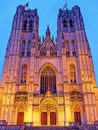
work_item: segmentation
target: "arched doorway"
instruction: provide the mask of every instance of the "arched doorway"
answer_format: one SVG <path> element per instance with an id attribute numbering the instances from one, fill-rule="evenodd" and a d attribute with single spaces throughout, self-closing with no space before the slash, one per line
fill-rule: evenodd
<path id="1" fill-rule="evenodd" d="M 41 125 L 49 125 L 47 124 L 52 125 L 56 125 L 56 112 L 42 112 L 41 115 Z"/>
<path id="2" fill-rule="evenodd" d="M 24 122 L 24 112 L 18 112 L 17 119 L 17 125 L 22 125 Z"/>
<path id="3" fill-rule="evenodd" d="M 43 101 L 40 109 L 41 113 L 41 125 L 46 125 L 51 126 L 52 125 L 56 125 L 57 121 L 57 113 L 56 115 L 57 111 L 57 107 L 56 104 L 54 100 L 50 98 L 46 99 Z"/>
<path id="4" fill-rule="evenodd" d="M 80 112 L 76 111 L 75 113 L 74 111 L 74 118 L 75 122 L 81 124 L 81 116 Z"/>

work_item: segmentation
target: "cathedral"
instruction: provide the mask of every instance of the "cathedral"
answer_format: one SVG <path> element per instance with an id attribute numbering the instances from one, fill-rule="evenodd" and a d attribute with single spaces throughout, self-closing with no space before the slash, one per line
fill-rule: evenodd
<path id="1" fill-rule="evenodd" d="M 0 120 L 4 120 L 8 122 L 9 125 L 21 125 L 25 122 L 31 123 L 34 126 L 69 126 L 71 122 L 75 122 L 79 124 L 85 123 L 89 124 L 93 124 L 98 118 L 98 90 L 95 76 L 94 69 L 91 52 L 88 40 L 86 34 L 82 15 L 79 6 L 74 6 L 71 10 L 67 9 L 59 9 L 57 21 L 57 36 L 54 41 L 54 37 L 51 37 L 51 31 L 48 25 L 46 31 L 46 36 L 41 39 L 39 35 L 39 16 L 36 9 L 33 10 L 29 9 L 25 9 L 23 5 L 19 5 L 16 10 L 13 20 L 12 28 L 6 51 L 3 69 L 2 74 L 2 78 L 0 86 Z"/>

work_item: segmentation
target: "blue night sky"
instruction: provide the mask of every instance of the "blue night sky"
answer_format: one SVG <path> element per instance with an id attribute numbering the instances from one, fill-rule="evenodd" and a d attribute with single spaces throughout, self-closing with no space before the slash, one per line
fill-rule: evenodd
<path id="1" fill-rule="evenodd" d="M 94 66 L 97 82 L 98 85 L 98 82 L 98 44 L 98 0 L 68 0 L 68 7 L 70 10 L 73 6 L 77 5 L 80 6 L 80 7 L 83 17 L 85 25 L 85 27 L 88 39 L 91 49 L 92 53 Z M 66 0 L 30 0 L 29 8 L 33 9 L 37 8 L 40 20 L 39 23 L 39 33 L 41 37 L 44 35 L 45 35 L 46 28 L 49 23 L 49 25 L 51 30 L 51 34 L 55 36 L 56 36 L 56 34 L 57 26 L 56 28 L 57 23 L 57 19 L 59 8 L 63 8 L 64 4 L 65 4 Z M 16 8 L 19 4 L 23 4 L 27 3 L 27 0 L 13 0 L 5 1 L 7 0 L 2 0 L 0 3 L 0 17 L 1 15 L 0 22 L 0 80 L 1 78 L 2 72 L 4 60 L 5 52 L 8 41 L 10 35 L 12 23 L 13 17 L 15 13 L 16 9 Z"/>

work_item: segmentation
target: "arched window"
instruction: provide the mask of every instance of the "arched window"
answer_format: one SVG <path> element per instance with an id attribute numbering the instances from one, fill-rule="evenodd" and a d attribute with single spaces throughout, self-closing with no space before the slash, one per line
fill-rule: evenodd
<path id="1" fill-rule="evenodd" d="M 42 71 L 40 79 L 40 93 L 44 93 L 49 89 L 52 93 L 56 93 L 56 75 L 52 68 L 48 67 L 47 67 Z"/>
<path id="2" fill-rule="evenodd" d="M 30 57 L 31 51 L 31 41 L 29 39 L 27 46 L 27 57 Z"/>
<path id="3" fill-rule="evenodd" d="M 21 53 L 21 57 L 25 57 L 25 51 L 26 43 L 24 39 L 22 42 Z"/>
<path id="4" fill-rule="evenodd" d="M 76 56 L 76 48 L 75 41 L 73 40 L 71 41 L 72 45 L 72 56 Z"/>
<path id="5" fill-rule="evenodd" d="M 21 78 L 21 84 L 26 84 L 27 76 L 27 65 L 23 65 L 22 67 Z"/>
<path id="6" fill-rule="evenodd" d="M 63 26 L 64 28 L 68 27 L 67 21 L 64 19 L 63 22 Z"/>
<path id="7" fill-rule="evenodd" d="M 70 57 L 70 50 L 69 41 L 67 40 L 65 41 L 66 51 L 66 56 L 69 57 Z"/>
<path id="8" fill-rule="evenodd" d="M 74 26 L 72 19 L 70 19 L 69 22 L 70 27 L 73 28 Z"/>
<path id="9" fill-rule="evenodd" d="M 32 32 L 33 28 L 33 21 L 31 19 L 29 22 L 29 32 Z"/>
<path id="10" fill-rule="evenodd" d="M 75 67 L 76 66 L 72 65 L 70 67 L 70 81 L 72 84 L 76 83 L 76 72 Z"/>
<path id="11" fill-rule="evenodd" d="M 27 20 L 24 20 L 23 23 L 23 31 L 27 31 Z"/>

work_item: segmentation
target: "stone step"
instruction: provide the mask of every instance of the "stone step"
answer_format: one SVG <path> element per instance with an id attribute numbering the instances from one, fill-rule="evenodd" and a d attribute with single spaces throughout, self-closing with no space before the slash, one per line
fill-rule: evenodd
<path id="1" fill-rule="evenodd" d="M 77 127 L 71 128 L 64 126 L 53 126 L 43 127 L 45 126 L 41 127 L 29 127 L 27 126 L 23 129 L 26 130 L 79 130 Z"/>

